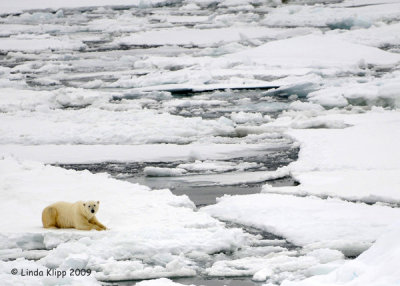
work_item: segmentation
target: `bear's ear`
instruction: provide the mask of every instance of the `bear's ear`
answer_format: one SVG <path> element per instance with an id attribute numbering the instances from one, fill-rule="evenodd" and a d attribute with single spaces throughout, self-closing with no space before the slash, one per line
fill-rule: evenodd
<path id="1" fill-rule="evenodd" d="M 97 205 L 98 204 L 101 202 L 97 201 Z"/>

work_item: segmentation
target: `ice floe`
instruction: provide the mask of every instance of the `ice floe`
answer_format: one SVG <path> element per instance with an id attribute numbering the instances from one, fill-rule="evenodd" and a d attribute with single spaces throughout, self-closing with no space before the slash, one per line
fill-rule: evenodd
<path id="1" fill-rule="evenodd" d="M 34 249 L 48 249 L 47 254 L 36 262 L 25 262 L 24 257 L 12 262 L 2 261 L 2 275 L 6 280 L 11 278 L 10 271 L 14 264 L 27 267 L 56 268 L 66 270 L 70 268 L 83 268 L 92 269 L 95 277 L 101 280 L 115 280 L 142 279 L 175 276 L 191 276 L 197 274 L 196 255 L 205 256 L 222 251 L 231 251 L 237 248 L 248 239 L 241 229 L 234 228 L 228 229 L 220 222 L 203 213 L 195 212 L 193 203 L 185 196 L 178 197 L 173 195 L 167 190 L 152 191 L 147 187 L 111 179 L 105 174 L 93 175 L 86 171 L 77 172 L 31 162 L 19 162 L 8 158 L 0 161 L 1 175 L 1 187 L 3 191 L 3 215 L 9 219 L 1 226 L 0 246 L 2 250 L 11 249 L 22 251 Z M 60 200 L 73 201 L 90 199 L 100 200 L 101 206 L 97 217 L 111 230 L 100 232 L 88 232 L 73 230 L 44 230 L 41 225 L 41 211 L 47 204 Z M 20 209 L 24 219 L 19 216 L 8 216 L 16 209 Z M 12 193 L 12 197 L 4 195 Z M 34 190 L 34 200 L 31 194 Z"/>
<path id="2" fill-rule="evenodd" d="M 193 163 L 183 164 L 182 168 L 192 171 L 210 169 L 217 171 L 228 166 L 223 163 L 215 164 L 204 162 L 199 162 L 195 160 L 218 160 L 229 159 L 248 156 L 255 156 L 261 151 L 267 151 L 269 147 L 273 148 L 277 145 L 266 146 L 265 144 L 243 144 L 243 146 L 238 144 L 188 144 L 184 145 L 172 144 L 120 145 L 18 145 L 0 145 L 0 156 L 10 156 L 22 160 L 30 160 L 53 164 L 57 163 L 61 164 L 76 163 L 74 164 L 108 162 L 158 162 L 181 161 L 194 161 Z M 249 166 L 236 166 L 232 168 L 240 170 Z"/>
<path id="3" fill-rule="evenodd" d="M 359 200 L 369 202 L 382 202 L 398 204 L 400 202 L 397 188 L 399 184 L 400 160 L 396 143 L 400 137 L 398 126 L 400 126 L 398 111 L 385 111 L 376 107 L 375 111 L 364 114 L 350 115 L 341 115 L 340 118 L 347 124 L 352 126 L 342 129 L 333 130 L 329 129 L 309 129 L 293 130 L 288 132 L 301 143 L 301 149 L 298 160 L 289 166 L 292 175 L 300 182 L 300 186 L 292 187 L 273 188 L 264 186 L 264 192 L 293 193 L 318 195 L 323 197 L 330 196 L 342 198 L 355 201 Z M 338 115 L 332 115 L 331 119 L 340 117 Z"/>
<path id="4" fill-rule="evenodd" d="M 217 204 L 202 208 L 203 211 L 221 219 L 252 226 L 275 234 L 284 237 L 293 243 L 310 249 L 325 248 L 337 249 L 350 256 L 357 255 L 368 248 L 382 233 L 390 229 L 395 217 L 400 216 L 399 209 L 383 206 L 352 203 L 334 199 L 325 200 L 313 197 L 299 197 L 275 194 L 255 194 L 244 196 L 226 196 L 219 199 Z"/>

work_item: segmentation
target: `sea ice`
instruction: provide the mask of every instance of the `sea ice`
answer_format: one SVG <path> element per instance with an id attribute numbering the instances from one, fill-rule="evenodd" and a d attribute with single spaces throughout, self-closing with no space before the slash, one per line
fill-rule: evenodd
<path id="1" fill-rule="evenodd" d="M 400 160 L 397 143 L 399 139 L 399 31 L 400 3 L 395 0 L 295 0 L 291 1 L 225 0 L 186 0 L 181 3 L 167 0 L 35 0 L 16 0 L 0 2 L 0 51 L 0 186 L 3 217 L 7 217 L 0 227 L 0 280 L 5 284 L 53 285 L 57 283 L 72 285 L 97 285 L 99 280 L 159 279 L 139 282 L 138 285 L 180 285 L 164 277 L 203 275 L 207 276 L 247 275 L 256 281 L 285 285 L 395 285 L 398 280 L 398 226 L 390 224 L 398 218 Z M 167 162 L 180 161 L 175 168 L 146 167 L 143 172 L 148 175 L 177 175 L 171 179 L 210 186 L 255 183 L 290 176 L 301 184 L 289 187 L 264 186 L 262 194 L 220 198 L 217 204 L 198 211 L 186 196 L 173 196 L 169 190 L 151 190 L 147 187 L 111 179 L 108 175 L 67 170 L 42 163 Z M 74 201 L 79 199 L 100 199 L 99 219 L 111 229 L 105 232 L 85 232 L 73 230 L 42 230 L 40 222 L 40 211 L 50 203 L 60 200 Z M 288 166 L 272 171 L 249 172 L 257 163 L 230 160 L 234 158 L 267 155 L 271 150 L 300 147 L 299 159 Z M 63 279 L 11 276 L 10 269 L 67 269 L 76 267 L 91 269 L 94 275 L 80 279 L 68 276 Z M 221 219 L 256 227 L 283 237 L 264 240 L 212 218 L 210 214 Z M 266 91 L 226 91 L 194 94 L 230 88 L 235 89 L 271 88 Z M 355 256 L 361 254 L 358 258 L 344 263 L 344 255 Z M 8 215 L 20 209 L 18 218 Z M 285 239 L 299 246 L 288 247 Z"/>

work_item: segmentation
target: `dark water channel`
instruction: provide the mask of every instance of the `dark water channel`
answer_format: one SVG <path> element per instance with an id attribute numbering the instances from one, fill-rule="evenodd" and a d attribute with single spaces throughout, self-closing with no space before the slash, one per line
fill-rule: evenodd
<path id="1" fill-rule="evenodd" d="M 115 178 L 145 185 L 153 189 L 169 189 L 174 195 L 186 195 L 199 207 L 216 203 L 216 198 L 226 195 L 239 195 L 259 193 L 266 181 L 251 182 L 238 184 L 221 184 L 209 180 L 207 174 L 198 173 L 193 175 L 198 179 L 187 181 L 184 176 L 176 177 L 154 177 L 146 176 L 143 171 L 146 167 L 173 168 L 184 162 L 180 161 L 178 162 L 107 162 L 92 164 L 63 164 L 58 166 L 68 169 L 81 170 L 88 170 L 94 173 L 107 173 Z M 254 162 L 258 163 L 257 167 L 249 169 L 244 172 L 237 172 L 238 176 L 244 175 L 246 172 L 263 171 L 272 171 L 289 163 L 297 159 L 298 148 L 287 148 L 283 149 L 278 149 L 256 157 L 236 158 L 224 161 L 225 162 Z M 289 186 L 297 184 L 290 176 L 267 181 L 269 184 L 275 186 Z M 230 172 L 213 174 L 214 178 Z"/>

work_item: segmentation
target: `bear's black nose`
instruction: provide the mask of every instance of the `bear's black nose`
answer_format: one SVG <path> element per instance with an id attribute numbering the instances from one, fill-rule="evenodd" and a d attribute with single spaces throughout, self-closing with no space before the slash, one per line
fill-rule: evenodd
<path id="1" fill-rule="evenodd" d="M 92 208 L 91 212 L 94 213 L 95 212 Z"/>

